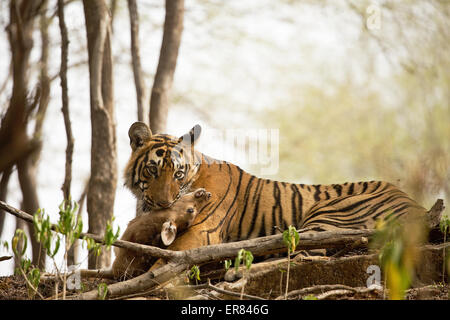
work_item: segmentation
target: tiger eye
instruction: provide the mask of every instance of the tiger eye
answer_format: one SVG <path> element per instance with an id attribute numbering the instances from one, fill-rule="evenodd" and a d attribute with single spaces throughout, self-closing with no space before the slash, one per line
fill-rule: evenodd
<path id="1" fill-rule="evenodd" d="M 182 171 L 176 171 L 174 175 L 175 179 L 182 179 L 184 176 L 184 172 Z"/>

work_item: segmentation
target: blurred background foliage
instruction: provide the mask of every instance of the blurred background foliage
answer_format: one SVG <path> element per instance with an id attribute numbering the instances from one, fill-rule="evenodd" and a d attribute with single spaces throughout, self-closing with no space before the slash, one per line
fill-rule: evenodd
<path id="1" fill-rule="evenodd" d="M 349 181 L 383 179 L 399 185 L 420 203 L 430 208 L 438 196 L 450 198 L 450 61 L 449 49 L 450 39 L 449 1 L 385 1 L 381 6 L 380 30 L 370 31 L 362 24 L 360 34 L 347 53 L 347 68 L 343 78 L 336 80 L 331 73 L 323 72 L 319 85 L 292 82 L 290 92 L 261 115 L 264 125 L 280 128 L 280 165 L 279 178 L 287 180 L 307 180 L 311 182 L 325 184 Z M 351 13 L 363 16 L 370 1 L 359 1 L 349 5 Z M 377 59 L 384 59 L 389 69 L 386 74 L 377 69 Z M 372 50 L 367 47 L 379 48 Z"/>

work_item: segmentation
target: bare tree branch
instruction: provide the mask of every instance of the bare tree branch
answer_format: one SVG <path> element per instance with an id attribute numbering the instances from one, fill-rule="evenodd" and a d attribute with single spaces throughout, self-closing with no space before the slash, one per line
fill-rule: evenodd
<path id="1" fill-rule="evenodd" d="M 67 66 L 67 70 L 74 68 L 76 68 L 88 64 L 88 61 L 84 60 L 80 60 L 80 61 L 73 63 Z M 52 82 L 59 78 L 60 78 L 60 72 L 58 72 L 58 73 L 51 76 L 50 78 L 50 82 Z"/>
<path id="2" fill-rule="evenodd" d="M 114 23 L 117 11 L 117 0 L 110 0 L 109 10 L 110 14 L 111 24 L 111 34 L 115 33 L 114 32 Z"/>
<path id="3" fill-rule="evenodd" d="M 3 261 L 9 260 L 13 258 L 13 256 L 1 256 L 0 258 L 0 262 Z"/>

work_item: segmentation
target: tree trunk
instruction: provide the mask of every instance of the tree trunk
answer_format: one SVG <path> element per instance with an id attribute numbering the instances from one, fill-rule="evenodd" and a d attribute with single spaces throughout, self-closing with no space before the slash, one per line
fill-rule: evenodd
<path id="1" fill-rule="evenodd" d="M 7 28 L 12 56 L 13 78 L 13 89 L 9 107 L 2 121 L 0 132 L 0 153 L 3 161 L 0 161 L 0 171 L 9 170 L 13 165 L 17 165 L 20 186 L 22 191 L 24 208 L 29 212 L 34 212 L 39 208 L 39 204 L 36 187 L 36 169 L 41 147 L 41 138 L 40 134 L 49 96 L 49 88 L 46 63 L 48 55 L 46 37 L 46 28 L 40 28 L 43 41 L 41 61 L 42 62 L 40 83 L 34 103 L 30 104 L 28 98 L 29 59 L 33 44 L 33 35 L 35 19 L 41 12 L 45 12 L 46 1 L 20 1 L 10 0 L 10 23 Z M 33 255 L 32 259 L 33 264 L 41 268 L 45 268 L 45 255 L 34 235 L 34 228 L 29 228 L 31 236 Z M 39 106 L 36 118 L 35 134 L 33 139 L 28 138 L 27 129 L 29 121 L 29 115 L 39 102 Z M 40 17 L 45 20 L 45 15 Z"/>
<path id="2" fill-rule="evenodd" d="M 7 28 L 8 35 L 12 57 L 13 81 L 12 93 L 8 109 L 2 120 L 0 131 L 0 155 L 0 173 L 13 165 L 19 159 L 23 158 L 33 151 L 36 146 L 30 149 L 31 144 L 29 142 L 26 134 L 27 110 L 28 103 L 27 99 L 28 89 L 28 83 L 29 59 L 31 50 L 33 46 L 33 39 L 34 19 L 40 5 L 40 1 L 17 1 L 11 0 L 10 5 L 10 22 Z"/>
<path id="3" fill-rule="evenodd" d="M 97 234 L 104 234 L 107 221 L 111 219 L 113 214 L 117 175 L 115 125 L 113 100 L 112 58 L 110 40 L 110 19 L 107 6 L 104 0 L 83 0 L 86 25 L 89 61 L 90 89 L 91 121 L 92 136 L 91 141 L 91 175 L 89 183 L 87 199 L 87 206 L 89 225 L 89 232 Z M 103 252 L 100 257 L 90 256 L 88 262 L 89 268 L 104 268 L 110 265 L 110 252 Z"/>
<path id="4" fill-rule="evenodd" d="M 38 169 L 38 162 L 42 148 L 42 131 L 43 125 L 47 111 L 50 98 L 50 81 L 48 73 L 49 45 L 49 37 L 48 33 L 49 19 L 46 14 L 47 10 L 47 1 L 44 1 L 40 9 L 40 21 L 41 47 L 40 68 L 39 91 L 40 89 L 39 100 L 39 104 L 36 117 L 34 132 L 34 139 L 40 142 L 40 147 L 25 160 L 23 165 L 19 163 L 17 166 L 19 175 L 19 181 L 21 186 L 23 197 L 23 202 L 25 207 L 29 207 L 32 212 L 36 212 L 40 206 L 37 191 L 37 184 L 36 180 Z M 45 270 L 46 253 L 44 248 L 37 240 L 35 233 L 34 228 L 30 227 L 32 236 L 33 264 L 43 270 Z M 24 170 L 23 166 L 28 167 Z M 26 185 L 23 185 L 23 180 Z"/>
<path id="5" fill-rule="evenodd" d="M 144 109 L 146 98 L 145 85 L 143 76 L 142 71 L 140 55 L 139 32 L 139 17 L 137 5 L 136 0 L 128 0 L 129 15 L 130 19 L 131 40 L 131 44 L 132 64 L 135 84 L 137 100 L 137 109 L 138 121 L 145 122 L 144 117 Z"/>
<path id="6" fill-rule="evenodd" d="M 150 107 L 150 113 L 149 117 L 150 127 L 153 133 L 162 133 L 166 131 L 167 118 L 169 103 L 169 95 L 173 80 L 183 28 L 184 0 L 166 0 L 166 12 L 163 37 L 157 70 L 151 94 Z"/>
<path id="7" fill-rule="evenodd" d="M 19 182 L 23 197 L 23 201 L 22 206 L 24 210 L 33 214 L 39 209 L 39 203 L 36 185 L 36 167 L 32 160 L 28 157 L 17 164 Z M 32 250 L 32 259 L 33 265 L 38 266 L 40 269 L 45 270 L 45 251 L 39 242 L 37 242 L 32 224 L 28 224 L 29 232 L 31 236 Z"/>

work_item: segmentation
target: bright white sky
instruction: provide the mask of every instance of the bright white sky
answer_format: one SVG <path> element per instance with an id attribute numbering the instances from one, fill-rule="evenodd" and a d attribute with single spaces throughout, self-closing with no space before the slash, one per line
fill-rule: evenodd
<path id="1" fill-rule="evenodd" d="M 207 8 L 202 5 L 202 1 L 187 1 L 184 30 L 173 90 L 174 108 L 169 112 L 168 133 L 175 135 L 182 135 L 198 122 L 203 128 L 199 149 L 206 154 L 227 160 L 232 159 L 233 152 L 224 153 L 227 149 L 223 145 L 212 143 L 208 136 L 214 129 L 235 128 L 257 128 L 258 124 L 251 119 L 262 108 L 269 108 L 281 97 L 291 90 L 290 82 L 321 83 L 326 76 L 337 79 L 347 71 L 349 60 L 348 51 L 358 38 L 361 26 L 356 17 L 341 13 L 338 6 L 281 5 L 270 0 L 257 0 L 245 1 L 234 0 L 223 2 L 211 1 Z M 120 7 L 115 21 L 113 42 L 115 55 L 119 61 L 114 71 L 119 177 L 115 206 L 115 223 L 124 231 L 129 220 L 134 216 L 135 202 L 131 194 L 123 186 L 122 172 L 130 153 L 127 130 L 136 119 L 135 90 L 129 54 L 129 21 L 125 1 L 119 1 Z M 53 83 L 51 100 L 44 128 L 44 143 L 40 163 L 38 181 L 40 203 L 55 222 L 59 203 L 62 199 L 61 185 L 64 179 L 64 167 L 66 143 L 63 119 L 60 109 L 60 88 L 58 80 Z M 70 107 L 75 144 L 72 188 L 73 198 L 78 199 L 89 176 L 90 164 L 90 121 L 88 72 L 86 66 L 70 70 L 68 76 Z M 163 1 L 138 1 L 141 17 L 141 53 L 143 68 L 146 73 L 146 86 L 150 88 L 158 59 L 164 13 Z M 66 17 L 71 41 L 69 64 L 86 59 L 86 53 L 80 49 L 85 43 L 84 17 L 81 2 L 74 2 L 67 7 Z M 49 32 L 54 48 L 51 52 L 50 64 L 51 74 L 56 74 L 59 68 L 59 31 L 56 20 Z M 5 32 L 0 32 L 0 74 L 6 75 L 9 64 L 9 48 Z M 16 175 L 12 176 L 7 202 L 19 208 L 21 195 L 18 186 Z M 10 241 L 13 234 L 15 222 L 8 214 L 1 241 Z M 12 274 L 13 262 L 1 262 L 0 275 Z M 0 7 L 3 26 L 8 17 L 6 0 Z M 33 52 L 33 63 L 39 58 L 39 34 L 36 34 L 36 48 Z M 204 116 L 197 110 L 206 110 L 212 121 L 206 121 Z M 6 106 L 7 96 L 0 97 L 1 108 Z M 86 252 L 81 257 L 83 267 L 87 267 Z M 241 167 L 245 169 L 247 164 L 237 162 Z M 0 255 L 7 252 L 0 248 Z M 52 8 L 55 1 L 49 1 Z M 84 212 L 84 222 L 88 218 Z"/>

